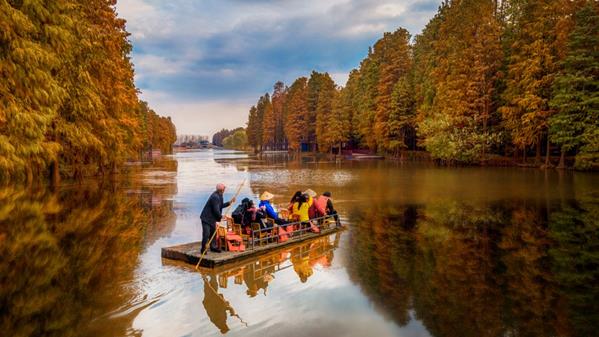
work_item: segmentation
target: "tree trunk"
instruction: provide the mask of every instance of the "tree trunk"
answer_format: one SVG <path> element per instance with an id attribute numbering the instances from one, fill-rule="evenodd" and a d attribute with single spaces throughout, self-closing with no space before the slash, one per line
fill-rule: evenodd
<path id="1" fill-rule="evenodd" d="M 540 137 L 537 139 L 536 146 L 535 163 L 536 165 L 540 164 L 541 160 L 541 144 Z"/>
<path id="2" fill-rule="evenodd" d="M 560 158 L 559 163 L 557 167 L 559 169 L 564 169 L 566 168 L 565 163 L 565 152 L 563 148 L 561 148 L 560 153 Z"/>
<path id="3" fill-rule="evenodd" d="M 548 168 L 550 164 L 550 159 L 549 161 L 550 153 L 550 145 L 549 136 L 547 136 L 546 151 L 545 163 L 545 167 Z"/>
<path id="4" fill-rule="evenodd" d="M 57 187 L 60 183 L 60 179 L 59 166 L 58 159 L 52 161 L 50 168 L 50 181 L 51 185 Z"/>

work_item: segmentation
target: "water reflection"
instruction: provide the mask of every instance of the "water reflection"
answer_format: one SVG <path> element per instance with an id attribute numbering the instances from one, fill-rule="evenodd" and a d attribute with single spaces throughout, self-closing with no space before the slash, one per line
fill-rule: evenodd
<path id="1" fill-rule="evenodd" d="M 412 319 L 412 310 L 416 319 L 421 320 L 432 336 L 594 336 L 599 325 L 599 221 L 599 205 L 596 198 L 583 199 L 574 202 L 542 204 L 534 201 L 517 200 L 475 205 L 456 201 L 425 205 L 389 205 L 357 210 L 351 214 L 353 227 L 351 233 L 348 270 L 351 278 L 357 283 L 382 312 L 404 327 Z"/>
<path id="2" fill-rule="evenodd" d="M 184 154 L 144 169 L 130 179 L 91 181 L 53 191 L 0 188 L 0 331 L 6 336 L 222 336 L 290 335 L 313 336 L 599 336 L 599 176 L 582 173 L 494 168 L 443 168 L 395 162 L 334 162 L 314 157 L 288 158 L 275 156 L 258 158 L 239 153 L 204 151 Z M 191 267 L 161 261 L 160 248 L 201 239 L 200 213 L 217 180 L 233 186 L 247 178 L 249 182 L 238 198 L 255 197 L 266 189 L 276 195 L 275 203 L 285 205 L 294 191 L 310 188 L 318 192 L 329 190 L 348 230 L 337 236 L 280 251 L 240 265 L 199 273 Z"/>
<path id="3" fill-rule="evenodd" d="M 161 236 L 166 235 L 174 223 L 172 201 L 165 200 L 173 191 L 172 184 L 147 186 L 143 179 L 138 181 L 93 180 L 52 191 L 44 188 L 34 190 L 15 187 L 0 188 L 0 255 L 4 258 L 0 264 L 0 331 L 7 336 L 78 336 L 90 334 L 123 335 L 127 333 L 134 316 L 123 316 L 109 328 L 89 323 L 125 303 L 133 303 L 138 295 L 134 290 L 121 286 L 132 280 L 139 255 L 145 244 Z M 177 168 L 171 163 L 166 165 L 172 169 Z"/>
<path id="4" fill-rule="evenodd" d="M 295 245 L 289 248 L 281 249 L 241 265 L 230 267 L 225 266 L 214 270 L 202 269 L 203 288 L 204 296 L 202 302 L 209 319 L 219 330 L 223 334 L 227 333 L 230 329 L 227 323 L 228 317 L 234 317 L 247 328 L 249 323 L 245 321 L 238 315 L 230 301 L 225 298 L 223 294 L 219 293 L 219 288 L 224 289 L 232 287 L 243 289 L 247 297 L 252 298 L 258 295 L 267 296 L 269 283 L 276 282 L 276 274 L 284 270 L 292 268 L 301 282 L 305 284 L 313 273 L 316 266 L 326 269 L 332 265 L 335 250 L 340 243 L 341 231 L 333 235 L 312 240 Z"/>

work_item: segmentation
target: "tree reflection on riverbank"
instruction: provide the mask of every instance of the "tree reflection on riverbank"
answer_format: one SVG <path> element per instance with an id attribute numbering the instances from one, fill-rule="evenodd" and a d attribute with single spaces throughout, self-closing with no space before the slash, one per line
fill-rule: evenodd
<path id="1" fill-rule="evenodd" d="M 427 205 L 389 205 L 357 210 L 351 216 L 352 223 L 350 261 L 348 268 L 350 276 L 382 311 L 388 313 L 400 325 L 406 325 L 412 317 L 421 320 L 432 336 L 491 336 L 506 335 L 529 336 L 593 336 L 598 334 L 593 327 L 599 326 L 599 305 L 596 300 L 599 296 L 599 205 L 596 198 L 582 198 L 577 202 L 549 205 L 524 200 L 476 205 L 459 202 L 443 202 Z"/>
<path id="2" fill-rule="evenodd" d="M 91 321 L 133 300 L 138 294 L 122 285 L 131 280 L 140 253 L 147 241 L 168 233 L 175 222 L 171 201 L 161 199 L 173 191 L 172 183 L 154 189 L 144 186 L 144 182 L 132 182 L 86 181 L 82 185 L 68 186 L 55 191 L 44 189 L 34 190 L 6 186 L 0 190 L 0 255 L 4 258 L 0 265 L 1 284 L 0 291 L 0 329 L 6 336 L 81 336 L 106 327 L 94 327 Z M 111 327 L 114 334 L 124 335 L 131 322 L 122 320 Z"/>

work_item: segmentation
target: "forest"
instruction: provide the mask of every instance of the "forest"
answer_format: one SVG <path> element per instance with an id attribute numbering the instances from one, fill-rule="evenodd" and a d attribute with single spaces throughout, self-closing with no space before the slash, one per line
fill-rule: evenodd
<path id="1" fill-rule="evenodd" d="M 357 69 L 352 70 L 344 87 L 337 86 L 329 74 L 313 71 L 309 77 L 300 77 L 289 86 L 276 82 L 272 94 L 265 93 L 250 110 L 246 130 L 248 143 L 255 151 L 272 150 L 339 152 L 346 149 L 362 149 L 392 157 L 403 157 L 414 151 L 427 151 L 433 159 L 446 164 L 486 164 L 503 158 L 515 163 L 542 166 L 573 166 L 579 169 L 599 169 L 599 2 L 585 0 L 449 0 L 444 2 L 420 34 L 413 37 L 404 27 L 385 34 L 369 50 Z"/>
<path id="2" fill-rule="evenodd" d="M 169 117 L 161 117 L 139 98 L 139 92 L 134 84 L 134 71 L 130 56 L 132 47 L 129 41 L 124 20 L 117 17 L 114 0 L 64 0 L 42 1 L 0 0 L 0 115 L 0 181 L 28 181 L 50 179 L 57 181 L 60 177 L 77 178 L 90 175 L 114 173 L 128 161 L 138 161 L 153 148 L 169 153 L 176 137 L 175 127 Z"/>

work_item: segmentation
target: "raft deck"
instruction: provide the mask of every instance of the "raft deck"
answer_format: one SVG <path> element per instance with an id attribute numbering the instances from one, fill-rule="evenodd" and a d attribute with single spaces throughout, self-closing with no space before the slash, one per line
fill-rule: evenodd
<path id="1" fill-rule="evenodd" d="M 246 247 L 246 251 L 240 252 L 224 251 L 220 253 L 207 252 L 201 262 L 201 267 L 213 268 L 230 263 L 237 262 L 254 257 L 258 255 L 297 243 L 320 237 L 326 236 L 337 232 L 343 229 L 343 227 L 334 227 L 322 229 L 320 233 L 316 233 L 308 232 L 298 236 L 291 237 L 287 241 L 280 243 L 269 243 L 252 247 Z M 196 265 L 200 259 L 201 253 L 200 251 L 201 241 L 168 247 L 161 248 L 161 256 L 166 259 L 177 260 Z"/>

